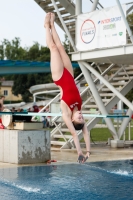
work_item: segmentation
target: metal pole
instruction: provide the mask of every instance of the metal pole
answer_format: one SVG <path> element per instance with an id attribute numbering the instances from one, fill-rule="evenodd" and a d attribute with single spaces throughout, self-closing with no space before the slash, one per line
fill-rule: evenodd
<path id="1" fill-rule="evenodd" d="M 130 127 L 130 121 L 129 123 L 128 130 L 129 128 L 128 133 L 128 140 L 130 141 L 131 136 Z"/>
<path id="2" fill-rule="evenodd" d="M 33 95 L 33 102 L 36 102 L 36 97 L 37 96 Z"/>
<path id="3" fill-rule="evenodd" d="M 123 134 L 131 119 L 131 117 L 133 113 L 133 111 L 129 108 L 126 114 L 127 115 L 130 117 L 126 119 L 127 118 L 123 119 L 123 121 L 120 128 L 119 129 L 118 134 L 119 140 Z M 132 103 L 133 105 L 133 100 Z"/>
<path id="4" fill-rule="evenodd" d="M 78 15 L 82 13 L 82 0 L 76 0 L 75 4 L 76 6 L 76 11 L 75 9 L 76 15 Z"/>
<path id="5" fill-rule="evenodd" d="M 98 1 L 98 5 L 103 9 L 104 8 Z M 91 0 L 90 1 L 93 3 L 93 1 Z M 99 8 L 98 7 L 98 9 L 99 9 Z"/>
<path id="6" fill-rule="evenodd" d="M 90 12 L 94 11 L 94 9 L 95 11 L 99 2 L 99 0 L 94 0 L 91 11 Z"/>
<path id="7" fill-rule="evenodd" d="M 124 130 L 123 139 L 125 142 L 125 132 Z"/>
<path id="8" fill-rule="evenodd" d="M 132 43 L 133 43 L 133 36 L 131 30 L 127 21 L 124 13 L 121 5 L 119 0 L 116 0 L 116 2 L 120 11 L 121 14 L 126 27 L 128 33 Z"/>
<path id="9" fill-rule="evenodd" d="M 119 129 L 119 118 L 117 118 L 117 133 Z"/>
<path id="10" fill-rule="evenodd" d="M 76 0 L 75 5 L 76 6 L 75 9 L 75 15 L 77 16 L 81 14 L 82 12 L 82 0 Z M 77 19 L 76 17 L 75 26 L 75 44 L 77 41 L 77 36 L 76 32 L 77 28 Z M 77 51 L 75 46 L 74 49 L 76 51 Z"/>

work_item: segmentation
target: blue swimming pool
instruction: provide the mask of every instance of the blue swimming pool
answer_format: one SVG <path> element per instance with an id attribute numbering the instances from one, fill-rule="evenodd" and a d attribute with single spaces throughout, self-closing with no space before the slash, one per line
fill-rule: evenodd
<path id="1" fill-rule="evenodd" d="M 124 161 L 98 162 L 93 163 L 81 164 L 72 164 L 52 165 L 42 166 L 26 167 L 22 167 L 6 169 L 0 169 L 0 200 L 60 200 L 58 199 L 67 200 L 129 200 L 133 200 L 133 160 Z"/>

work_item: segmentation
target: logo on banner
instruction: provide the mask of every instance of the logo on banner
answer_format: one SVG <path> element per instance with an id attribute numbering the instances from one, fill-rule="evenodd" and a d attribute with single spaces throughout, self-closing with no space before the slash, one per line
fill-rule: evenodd
<path id="1" fill-rule="evenodd" d="M 108 24 L 110 25 L 105 25 L 103 26 L 103 30 L 114 29 L 116 28 L 116 24 Z"/>
<path id="2" fill-rule="evenodd" d="M 81 27 L 80 34 L 82 41 L 87 44 L 90 43 L 91 43 L 95 36 L 96 30 L 96 29 L 95 25 L 93 21 L 89 19 L 88 19 L 84 21 Z"/>
<path id="3" fill-rule="evenodd" d="M 122 19 L 120 15 L 119 17 L 117 17 L 105 19 L 98 21 L 98 24 L 104 24 L 116 22 L 123 20 Z"/>
<path id="4" fill-rule="evenodd" d="M 119 35 L 122 36 L 123 34 L 123 32 L 119 32 Z"/>
<path id="5" fill-rule="evenodd" d="M 115 34 L 112 34 L 112 36 L 117 36 L 117 33 L 113 33 Z"/>

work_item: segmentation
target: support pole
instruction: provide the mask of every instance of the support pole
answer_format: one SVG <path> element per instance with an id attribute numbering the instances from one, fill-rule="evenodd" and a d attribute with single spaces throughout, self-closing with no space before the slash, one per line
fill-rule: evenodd
<path id="1" fill-rule="evenodd" d="M 125 130 L 123 136 L 123 141 L 125 141 Z"/>
<path id="2" fill-rule="evenodd" d="M 129 121 L 128 130 L 128 139 L 130 142 L 131 138 L 131 128 L 130 130 L 131 126 L 130 122 Z"/>
<path id="3" fill-rule="evenodd" d="M 91 11 L 89 12 L 94 12 L 92 11 L 96 10 L 97 6 L 99 2 L 99 0 L 94 0 Z"/>
<path id="4" fill-rule="evenodd" d="M 118 135 L 119 139 L 120 139 L 124 132 L 131 119 L 131 117 L 133 113 L 133 111 L 129 108 L 126 114 L 127 116 L 128 114 L 129 118 L 125 119 L 124 118 L 120 128 L 118 132 Z M 132 101 L 132 103 L 133 103 L 133 102 Z"/>
<path id="5" fill-rule="evenodd" d="M 78 14 L 78 15 L 82 13 L 82 0 L 76 0 L 76 4 L 75 2 L 76 8 L 76 14 Z"/>
<path id="6" fill-rule="evenodd" d="M 127 21 L 124 13 L 121 5 L 119 0 L 116 0 L 116 2 L 120 11 L 121 14 L 126 27 L 128 33 L 132 43 L 133 43 L 133 36 L 131 30 Z"/>
<path id="7" fill-rule="evenodd" d="M 36 97 L 37 96 L 33 95 L 33 102 L 36 102 Z"/>
<path id="8" fill-rule="evenodd" d="M 81 14 L 82 12 L 82 0 L 76 0 L 75 3 L 75 7 L 76 5 L 75 10 L 75 15 L 77 16 Z M 75 22 L 75 44 L 77 40 L 77 33 L 76 35 L 77 25 L 77 19 Z M 74 51 L 77 51 L 76 46 L 74 47 Z"/>

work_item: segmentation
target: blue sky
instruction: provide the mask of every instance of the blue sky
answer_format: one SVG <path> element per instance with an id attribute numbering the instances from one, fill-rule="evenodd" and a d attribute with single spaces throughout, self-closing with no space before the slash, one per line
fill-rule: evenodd
<path id="1" fill-rule="evenodd" d="M 41 45 L 46 46 L 45 39 L 45 30 L 43 26 L 44 22 L 44 18 L 46 14 L 36 3 L 34 0 L 0 0 L 0 20 L 1 18 L 0 25 L 0 40 L 1 42 L 4 38 L 10 40 L 10 41 L 16 37 L 20 37 L 21 41 L 21 45 L 24 47 L 28 47 L 32 45 L 36 41 L 40 43 Z M 105 7 L 109 7 L 117 5 L 115 0 L 100 0 L 100 3 Z M 87 0 L 83 0 L 83 12 L 89 12 L 89 11 L 91 7 L 91 3 Z M 64 34 L 62 30 L 58 27 L 57 26 L 57 30 L 60 35 L 61 40 L 63 41 L 64 39 Z M 121 0 L 120 3 L 125 3 L 130 2 L 130 0 Z"/>

